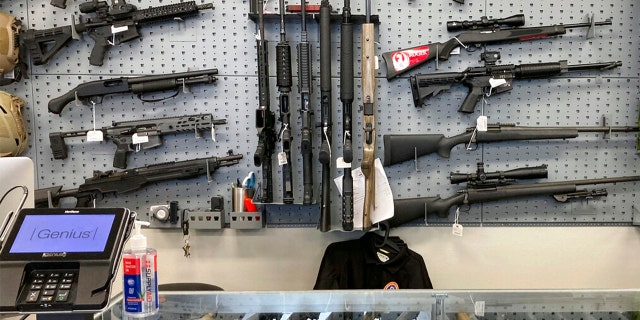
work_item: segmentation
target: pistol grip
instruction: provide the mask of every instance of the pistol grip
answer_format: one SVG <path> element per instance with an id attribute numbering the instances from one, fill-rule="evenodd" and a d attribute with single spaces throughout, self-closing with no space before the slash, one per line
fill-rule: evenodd
<path id="1" fill-rule="evenodd" d="M 480 99 L 484 93 L 482 87 L 478 86 L 472 86 L 470 91 L 463 102 L 461 106 L 458 110 L 458 112 L 468 113 L 472 113 L 475 111 L 475 107 L 477 103 Z"/>
<path id="2" fill-rule="evenodd" d="M 107 39 L 102 37 L 91 37 L 95 40 L 95 44 L 90 54 L 89 61 L 91 65 L 96 66 L 103 66 L 103 61 L 108 51 L 111 44 L 109 44 Z"/>
<path id="3" fill-rule="evenodd" d="M 128 144 L 118 144 L 117 147 L 114 157 L 113 164 L 113 166 L 117 168 L 124 169 L 127 167 L 127 161 L 128 153 L 130 152 Z"/>

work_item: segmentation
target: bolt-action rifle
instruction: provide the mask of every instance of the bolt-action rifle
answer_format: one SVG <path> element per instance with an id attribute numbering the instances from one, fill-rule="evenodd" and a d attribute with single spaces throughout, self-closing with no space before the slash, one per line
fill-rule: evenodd
<path id="1" fill-rule="evenodd" d="M 374 24 L 370 21 L 371 9 L 371 0 L 366 0 L 366 22 L 362 26 L 362 80 L 363 102 L 363 114 L 364 134 L 363 159 L 361 165 L 361 169 L 365 178 L 365 193 L 363 213 L 363 229 L 369 229 L 372 224 L 371 215 L 375 208 L 375 143 L 376 139 L 375 124 L 375 63 Z"/>
<path id="2" fill-rule="evenodd" d="M 344 0 L 343 17 L 341 26 L 340 67 L 340 97 L 343 107 L 343 161 L 350 165 L 344 169 L 343 173 L 342 210 L 342 225 L 344 231 L 353 231 L 353 181 L 351 173 L 351 164 L 353 160 L 353 154 L 351 130 L 352 130 L 352 104 L 354 99 L 353 32 L 353 24 L 351 20 L 350 0 Z"/>
<path id="3" fill-rule="evenodd" d="M 473 127 L 468 127 L 464 133 L 450 137 L 446 137 L 441 134 L 393 134 L 384 136 L 384 165 L 388 166 L 414 159 L 421 156 L 436 153 L 443 158 L 449 158 L 452 148 L 460 144 L 466 144 L 468 150 L 474 150 L 477 143 L 483 143 L 507 141 L 536 140 L 563 139 L 577 138 L 581 132 L 605 133 L 622 132 L 639 132 L 639 126 L 579 126 L 557 127 L 530 127 L 524 126 L 520 127 L 513 124 L 489 124 L 486 131 L 480 131 Z"/>
<path id="4" fill-rule="evenodd" d="M 75 189 L 63 190 L 61 186 L 39 189 L 35 191 L 35 207 L 44 207 L 56 205 L 61 198 L 73 197 L 77 199 L 77 207 L 88 207 L 91 201 L 95 200 L 107 193 L 122 194 L 138 190 L 151 183 L 162 181 L 178 179 L 187 179 L 206 174 L 208 181 L 212 181 L 211 174 L 219 168 L 238 164 L 243 157 L 241 154 L 234 154 L 229 150 L 229 155 L 224 157 L 212 157 L 181 161 L 156 164 L 120 171 L 94 171 L 92 177 L 85 179 L 85 182 Z"/>
<path id="5" fill-rule="evenodd" d="M 503 19 L 489 20 L 485 23 L 475 21 L 469 22 L 458 22 L 453 25 L 460 26 L 471 25 L 476 27 L 464 32 L 443 43 L 434 43 L 401 50 L 383 53 L 387 75 L 387 79 L 390 80 L 404 73 L 432 60 L 447 61 L 451 55 L 453 50 L 459 47 L 463 47 L 472 52 L 476 47 L 487 44 L 520 42 L 547 38 L 565 34 L 567 29 L 608 25 L 613 23 L 610 19 L 598 22 L 571 24 L 563 24 L 546 26 L 518 28 L 524 23 L 524 15 L 517 15 Z"/>
<path id="6" fill-rule="evenodd" d="M 280 0 L 279 6 L 280 14 L 280 41 L 276 46 L 276 61 L 277 83 L 278 89 L 280 93 L 279 99 L 280 109 L 280 120 L 282 124 L 279 136 L 281 140 L 285 161 L 281 160 L 279 155 L 279 161 L 282 165 L 283 189 L 283 203 L 290 204 L 294 202 L 291 153 L 291 143 L 293 139 L 291 132 L 289 92 L 291 92 L 292 82 L 291 48 L 286 38 L 284 0 Z"/>
<path id="7" fill-rule="evenodd" d="M 320 11 L 320 63 L 321 117 L 321 147 L 318 156 L 319 161 L 322 166 L 321 195 L 321 203 L 320 218 L 318 227 L 321 232 L 326 232 L 330 230 L 331 226 L 331 203 L 330 199 L 331 193 L 331 150 L 332 134 L 331 75 L 331 17 L 331 6 L 328 0 L 322 0 Z"/>
<path id="8" fill-rule="evenodd" d="M 490 182 L 487 178 L 482 185 L 468 184 L 467 188 L 458 190 L 456 195 L 444 199 L 437 196 L 407 199 L 394 199 L 394 217 L 389 220 L 390 226 L 397 226 L 433 214 L 443 218 L 447 217 L 452 207 L 466 206 L 477 203 L 482 203 L 509 199 L 551 195 L 556 201 L 565 203 L 571 199 L 589 199 L 608 195 L 605 189 L 588 190 L 584 189 L 578 189 L 578 186 L 640 181 L 640 176 L 630 176 L 592 179 L 550 182 L 541 182 L 526 184 L 517 184 L 513 179 L 528 178 L 526 179 L 542 178 L 542 170 L 547 167 L 522 168 L 503 172 L 490 173 L 494 176 L 502 176 L 508 180 L 501 181 L 497 178 Z M 478 176 L 483 174 L 478 172 Z"/>
<path id="9" fill-rule="evenodd" d="M 105 1 L 92 0 L 79 5 L 79 12 L 94 15 L 84 21 L 81 16 L 78 22 L 72 20 L 72 25 L 40 30 L 30 29 L 22 32 L 20 36 L 21 49 L 29 52 L 31 60 L 34 65 L 41 65 L 46 63 L 72 39 L 80 39 L 82 34 L 87 33 L 95 42 L 89 60 L 91 65 L 99 66 L 103 65 L 104 58 L 111 46 L 131 41 L 140 37 L 139 27 L 143 25 L 186 18 L 197 15 L 200 10 L 213 9 L 213 3 L 197 5 L 195 1 L 190 1 L 138 10 L 136 6 L 127 3 L 123 0 L 112 0 L 111 6 Z"/>
<path id="10" fill-rule="evenodd" d="M 518 79 L 543 78 L 555 76 L 571 72 L 576 72 L 589 70 L 604 71 L 618 67 L 623 64 L 619 61 L 615 61 L 599 63 L 568 65 L 566 60 L 554 62 L 514 65 L 495 65 L 495 61 L 500 58 L 498 52 L 487 52 L 482 54 L 482 58 L 485 62 L 485 66 L 468 68 L 462 72 L 456 72 L 425 74 L 419 74 L 410 77 L 411 87 L 415 107 L 421 107 L 424 99 L 435 96 L 444 90 L 450 89 L 452 84 L 461 83 L 469 88 L 469 92 L 458 111 L 465 113 L 473 113 L 477 103 L 483 95 L 494 95 L 506 92 L 511 90 L 513 80 Z"/>
<path id="11" fill-rule="evenodd" d="M 102 132 L 104 139 L 110 140 L 117 145 L 114 157 L 113 164 L 114 167 L 123 169 L 127 167 L 127 157 L 130 152 L 158 147 L 163 144 L 162 137 L 165 134 L 193 132 L 196 137 L 200 137 L 200 131 L 209 129 L 211 130 L 212 138 L 215 142 L 215 125 L 227 124 L 226 119 L 214 119 L 213 114 L 198 114 L 185 116 L 118 122 L 113 122 L 112 126 L 104 127 L 98 130 Z M 80 131 L 58 132 L 53 132 L 49 134 L 50 145 L 53 153 L 54 159 L 66 159 L 68 155 L 68 150 L 64 139 L 75 137 L 85 137 L 90 130 L 78 130 Z"/>
<path id="12" fill-rule="evenodd" d="M 257 49 L 258 81 L 258 86 L 259 104 L 256 110 L 256 127 L 258 131 L 258 144 L 254 156 L 254 164 L 257 166 L 262 166 L 262 197 L 261 202 L 270 204 L 273 200 L 273 182 L 272 177 L 273 173 L 272 160 L 272 156 L 275 149 L 275 143 L 277 139 L 277 134 L 275 130 L 275 114 L 270 108 L 270 93 L 268 69 L 268 50 L 264 33 L 263 0 L 258 0 L 259 15 L 258 24 Z"/>
<path id="13" fill-rule="evenodd" d="M 84 104 L 101 104 L 105 95 L 129 93 L 137 94 L 139 99 L 148 102 L 155 102 L 171 98 L 176 96 L 180 93 L 180 89 L 187 91 L 189 86 L 199 84 L 210 84 L 215 83 L 217 79 L 214 75 L 218 74 L 218 69 L 206 69 L 208 70 L 192 71 L 159 75 L 151 75 L 136 77 L 123 77 L 91 81 L 83 83 L 59 97 L 49 100 L 48 107 L 49 112 L 56 114 L 60 114 L 66 105 L 76 100 Z M 166 91 L 167 90 L 175 90 L 174 94 L 164 98 L 156 99 L 145 99 L 142 95 L 146 93 Z"/>

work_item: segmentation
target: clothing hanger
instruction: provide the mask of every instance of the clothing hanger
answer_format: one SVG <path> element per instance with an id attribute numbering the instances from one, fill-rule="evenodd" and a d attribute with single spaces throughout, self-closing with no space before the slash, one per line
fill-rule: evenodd
<path id="1" fill-rule="evenodd" d="M 385 220 L 385 221 L 380 222 L 378 223 L 378 227 L 380 230 L 384 230 L 383 242 L 379 243 L 375 241 L 374 240 L 374 244 L 376 248 L 382 248 L 389 249 L 396 253 L 400 252 L 400 246 L 394 241 L 389 239 L 390 227 L 389 222 Z"/>

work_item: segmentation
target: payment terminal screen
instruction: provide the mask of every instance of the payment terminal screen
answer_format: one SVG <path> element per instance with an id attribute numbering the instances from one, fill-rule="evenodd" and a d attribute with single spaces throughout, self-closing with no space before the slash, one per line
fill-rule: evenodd
<path id="1" fill-rule="evenodd" d="M 10 249 L 9 253 L 35 253 L 56 252 L 79 253 L 104 252 L 115 218 L 115 214 L 68 214 L 60 215 L 52 214 L 50 215 L 26 215 L 24 220 Z"/>

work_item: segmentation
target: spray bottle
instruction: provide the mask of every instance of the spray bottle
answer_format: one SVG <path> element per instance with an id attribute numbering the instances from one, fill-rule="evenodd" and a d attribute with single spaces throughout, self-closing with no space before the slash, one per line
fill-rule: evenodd
<path id="1" fill-rule="evenodd" d="M 157 314 L 159 308 L 158 295 L 157 268 L 157 250 L 147 247 L 147 239 L 141 232 L 141 225 L 148 225 L 151 223 L 136 220 L 134 233 L 129 240 L 130 245 L 130 249 L 123 251 L 124 304 L 123 308 L 128 317 L 146 317 L 152 315 Z"/>

